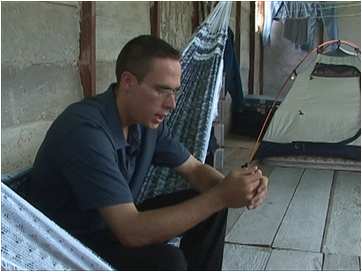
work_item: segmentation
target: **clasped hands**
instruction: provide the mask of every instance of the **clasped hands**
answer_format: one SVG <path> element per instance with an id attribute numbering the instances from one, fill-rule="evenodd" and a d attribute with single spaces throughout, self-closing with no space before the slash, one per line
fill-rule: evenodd
<path id="1" fill-rule="evenodd" d="M 254 209 L 260 206 L 266 198 L 268 186 L 268 178 L 262 174 L 262 172 L 256 165 L 247 167 L 236 169 L 230 172 L 230 174 L 225 177 L 223 186 L 224 192 L 224 198 L 227 207 L 231 208 L 235 208 L 246 207 L 249 209 Z"/>
<path id="2" fill-rule="evenodd" d="M 260 176 L 259 183 L 254 192 L 255 193 L 253 197 L 250 201 L 250 204 L 248 205 L 247 206 L 248 209 L 254 209 L 258 207 L 262 204 L 265 199 L 267 195 L 268 187 L 268 181 L 269 181 L 268 177 L 262 175 L 262 171 L 255 166 L 254 167 L 256 173 Z"/>

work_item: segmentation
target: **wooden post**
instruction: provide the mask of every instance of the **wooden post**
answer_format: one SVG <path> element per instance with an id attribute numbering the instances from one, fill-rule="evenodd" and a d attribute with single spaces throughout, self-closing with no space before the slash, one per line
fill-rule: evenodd
<path id="1" fill-rule="evenodd" d="M 192 32 L 193 34 L 198 26 L 199 26 L 200 23 L 199 16 L 200 18 L 199 13 L 200 13 L 199 10 L 199 2 L 197 1 L 193 1 L 192 3 L 193 7 L 192 22 Z"/>
<path id="2" fill-rule="evenodd" d="M 159 38 L 160 36 L 160 5 L 159 1 L 153 1 L 153 2 L 150 8 L 151 34 Z"/>
<path id="3" fill-rule="evenodd" d="M 241 12 L 241 2 L 239 1 L 237 2 L 236 3 L 236 11 L 235 28 L 235 46 L 236 54 L 239 65 L 240 65 L 240 38 L 241 32 L 240 28 Z M 240 70 L 240 67 L 239 68 Z"/>
<path id="4" fill-rule="evenodd" d="M 79 67 L 81 83 L 83 88 L 83 93 L 85 97 L 92 96 L 96 95 L 96 63 L 95 48 L 96 44 L 95 37 L 95 27 L 96 23 L 95 10 L 95 6 L 96 2 L 90 1 L 86 1 L 81 3 L 80 19 L 80 46 Z"/>
<path id="5" fill-rule="evenodd" d="M 263 40 L 262 35 L 259 31 L 258 35 L 259 41 L 260 52 L 259 74 L 259 95 L 263 95 L 263 85 L 264 67 L 264 53 Z"/>
<path id="6" fill-rule="evenodd" d="M 248 88 L 248 94 L 253 94 L 254 92 L 254 71 L 255 51 L 255 2 L 251 0 L 250 5 L 250 15 L 249 20 L 250 24 L 249 43 L 249 69 Z"/>
<path id="7" fill-rule="evenodd" d="M 322 20 L 320 19 L 319 18 L 318 23 L 320 27 L 319 30 L 320 28 L 319 35 L 319 43 L 318 45 L 323 43 L 324 41 L 324 25 Z M 313 46 L 315 46 L 314 44 Z"/>
<path id="8" fill-rule="evenodd" d="M 263 87 L 264 79 L 264 49 L 262 33 L 262 29 L 260 29 L 258 33 L 259 41 L 260 52 L 259 74 L 259 94 L 262 95 L 264 94 Z M 259 8 L 258 9 L 259 13 L 258 16 L 261 16 L 263 19 L 263 23 L 264 25 L 265 11 L 264 12 L 265 5 L 263 1 L 258 1 Z"/>

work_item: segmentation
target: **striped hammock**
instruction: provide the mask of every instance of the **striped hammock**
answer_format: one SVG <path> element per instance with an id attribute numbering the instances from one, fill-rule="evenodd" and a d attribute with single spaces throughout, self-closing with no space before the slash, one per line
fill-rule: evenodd
<path id="1" fill-rule="evenodd" d="M 177 98 L 177 108 L 167 120 L 169 126 L 173 129 L 174 135 L 178 137 L 200 161 L 205 161 L 207 145 L 213 120 L 216 115 L 216 107 L 221 87 L 223 64 L 222 59 L 227 33 L 227 29 L 231 7 L 231 2 L 220 2 L 209 17 L 201 26 L 189 44 L 184 50 L 182 56 L 182 68 L 183 72 L 181 93 Z M 32 206 L 3 183 L 1 183 L 1 194 L 2 201 L 1 210 L 1 264 L 2 270 L 113 270 L 109 265 L 39 211 Z M 148 174 L 147 183 L 138 199 L 144 199 L 152 191 L 158 193 L 167 189 L 183 186 L 182 181 L 171 172 L 162 168 L 152 168 Z"/>
<path id="2" fill-rule="evenodd" d="M 178 138 L 198 160 L 204 162 L 206 157 L 209 140 L 213 121 L 217 114 L 217 108 L 220 92 L 222 86 L 223 66 L 223 55 L 227 37 L 227 32 L 230 16 L 232 2 L 220 2 L 215 8 L 208 18 L 200 25 L 199 29 L 186 47 L 182 52 L 181 66 L 182 70 L 181 87 L 180 93 L 176 99 L 176 109 L 168 117 L 166 121 L 174 136 Z M 173 169 L 162 167 L 152 166 L 147 174 L 145 182 L 137 198 L 137 202 L 141 202 L 148 198 L 167 193 L 187 188 L 188 186 L 181 176 L 177 175 Z"/>

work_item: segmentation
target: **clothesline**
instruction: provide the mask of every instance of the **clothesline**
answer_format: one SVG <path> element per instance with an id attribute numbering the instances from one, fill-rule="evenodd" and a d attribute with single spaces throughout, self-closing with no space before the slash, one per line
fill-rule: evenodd
<path id="1" fill-rule="evenodd" d="M 328 3 L 322 2 L 324 3 L 312 2 L 293 2 L 279 1 L 275 1 L 272 5 L 274 5 L 273 11 L 275 18 L 286 18 L 284 17 L 293 18 L 301 18 L 305 19 L 306 17 L 311 18 L 321 18 L 319 17 L 328 18 L 335 18 L 344 17 L 344 14 L 352 14 L 352 11 L 346 12 L 338 12 L 336 13 L 337 9 L 355 7 L 359 7 L 360 9 L 360 4 L 336 4 L 332 5 Z M 353 16 L 359 15 L 355 12 Z M 338 13 L 343 13 L 339 15 Z M 350 17 L 349 15 L 345 17 Z"/>
<path id="2" fill-rule="evenodd" d="M 361 6 L 360 3 L 356 4 L 349 4 L 343 5 L 345 4 L 340 4 L 332 5 L 328 4 L 328 6 L 321 6 L 321 4 L 319 3 L 311 2 L 312 3 L 310 4 L 315 3 L 315 6 L 313 6 L 313 9 L 316 10 L 320 11 L 321 10 L 335 9 L 356 7 L 360 7 Z M 301 3 L 295 3 L 295 5 L 299 5 L 302 6 L 309 3 L 309 2 L 303 2 Z M 289 9 L 287 8 L 289 7 L 285 6 L 283 7 Z"/>
<path id="3" fill-rule="evenodd" d="M 318 7 L 319 4 L 318 3 L 316 9 L 323 10 L 335 8 L 340 8 L 355 7 L 359 7 L 361 6 L 359 2 L 358 4 L 345 4 L 347 5 L 342 4 L 330 5 L 327 7 L 320 7 L 320 6 Z"/>
<path id="4" fill-rule="evenodd" d="M 289 17 L 289 19 L 299 19 L 301 20 L 311 18 L 315 19 L 332 18 L 337 18 L 350 17 L 354 17 L 359 16 L 362 14 L 360 13 L 354 13 L 350 14 L 339 15 L 331 16 L 307 16 L 293 17 Z M 273 20 L 281 19 L 277 17 Z"/>

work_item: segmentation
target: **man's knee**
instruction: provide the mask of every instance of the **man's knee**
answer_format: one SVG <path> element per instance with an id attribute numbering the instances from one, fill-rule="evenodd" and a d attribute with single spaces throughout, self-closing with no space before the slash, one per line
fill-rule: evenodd
<path id="1" fill-rule="evenodd" d="M 170 245 L 165 245 L 167 246 L 163 247 L 160 256 L 162 256 L 158 262 L 159 266 L 159 270 L 187 270 L 187 262 L 183 252 L 180 248 Z"/>

